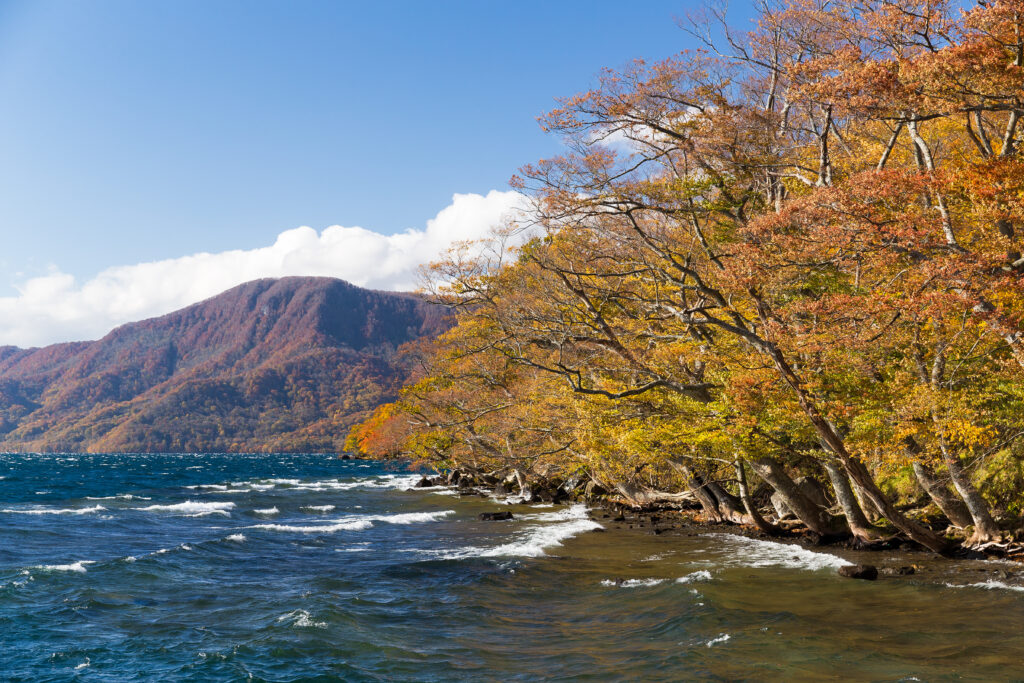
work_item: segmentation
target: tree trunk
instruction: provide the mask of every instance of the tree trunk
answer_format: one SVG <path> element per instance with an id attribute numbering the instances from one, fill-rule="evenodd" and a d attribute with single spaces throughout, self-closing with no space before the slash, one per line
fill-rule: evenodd
<path id="1" fill-rule="evenodd" d="M 975 543 L 985 542 L 1000 539 L 1001 532 L 990 512 L 988 504 L 971 481 L 969 475 L 958 456 L 952 452 L 943 436 L 939 435 L 938 439 L 943 458 L 949 472 L 953 485 L 966 505 L 974 524 L 975 531 L 968 542 Z"/>
<path id="2" fill-rule="evenodd" d="M 950 522 L 959 527 L 963 528 L 974 523 L 964 502 L 956 497 L 936 475 L 932 469 L 923 463 L 916 462 L 911 466 L 919 483 L 929 497 L 940 509 Z"/>
<path id="3" fill-rule="evenodd" d="M 614 484 L 614 489 L 620 494 L 631 507 L 639 507 L 659 503 L 693 503 L 694 495 L 689 492 L 674 493 L 638 487 L 624 482 Z"/>
<path id="4" fill-rule="evenodd" d="M 878 535 L 866 517 L 859 504 L 848 477 L 840 464 L 833 460 L 827 458 L 821 462 L 829 476 L 837 498 L 846 518 L 851 531 L 857 538 L 867 541 L 876 539 Z"/>
<path id="5" fill-rule="evenodd" d="M 708 481 L 706 485 L 708 489 L 715 498 L 718 504 L 718 509 L 723 518 L 737 524 L 743 524 L 749 522 L 742 507 L 740 499 L 730 493 L 719 484 L 713 481 Z"/>
<path id="6" fill-rule="evenodd" d="M 909 519 L 900 512 L 882 492 L 864 467 L 857 468 L 858 463 L 848 451 L 842 438 L 820 412 L 779 349 L 771 343 L 762 349 L 770 356 L 783 379 L 794 391 L 805 414 L 828 449 L 832 451 L 854 483 L 858 485 L 865 495 L 895 526 L 912 540 L 931 550 L 940 553 L 945 553 L 949 551 L 948 543 L 931 530 Z"/>
<path id="7" fill-rule="evenodd" d="M 793 512 L 810 530 L 823 535 L 831 533 L 830 520 L 827 512 L 815 504 L 802 492 L 797 484 L 792 480 L 779 463 L 768 458 L 760 458 L 751 461 L 751 465 L 757 474 L 763 479 L 782 497 L 786 504 Z"/>
<path id="8" fill-rule="evenodd" d="M 854 489 L 858 497 L 860 504 L 862 510 L 871 524 L 874 524 L 885 517 L 882 513 L 871 501 L 856 481 L 851 481 Z M 870 476 L 863 464 L 859 461 L 854 461 L 854 466 L 864 470 L 864 476 Z"/>
<path id="9" fill-rule="evenodd" d="M 684 480 L 690 491 L 699 503 L 707 516 L 714 522 L 720 522 L 724 520 L 719 510 L 717 500 L 708 489 L 704 482 L 697 477 L 687 465 L 674 461 L 669 462 L 684 475 Z"/>
<path id="10" fill-rule="evenodd" d="M 737 458 L 734 463 L 740 494 L 740 499 L 753 525 L 761 532 L 771 536 L 776 536 L 781 535 L 782 531 L 778 526 L 771 524 L 765 520 L 751 498 L 747 481 L 745 467 L 742 459 Z"/>

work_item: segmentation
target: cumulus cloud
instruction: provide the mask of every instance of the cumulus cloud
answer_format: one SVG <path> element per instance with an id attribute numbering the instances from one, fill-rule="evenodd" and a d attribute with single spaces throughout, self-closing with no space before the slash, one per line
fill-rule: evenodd
<path id="1" fill-rule="evenodd" d="M 84 283 L 58 270 L 20 283 L 15 296 L 0 297 L 0 343 L 28 347 L 64 341 L 98 338 L 119 324 L 165 314 L 256 278 L 292 276 L 327 276 L 341 278 L 359 286 L 396 291 L 416 288 L 418 267 L 435 259 L 453 242 L 485 237 L 490 229 L 524 206 L 524 198 L 516 192 L 491 191 L 486 195 L 454 194 L 452 203 L 427 222 L 425 227 L 387 236 L 361 227 L 331 226 L 319 232 L 307 226 L 283 231 L 272 245 L 255 249 L 196 254 L 172 259 L 108 268 Z"/>

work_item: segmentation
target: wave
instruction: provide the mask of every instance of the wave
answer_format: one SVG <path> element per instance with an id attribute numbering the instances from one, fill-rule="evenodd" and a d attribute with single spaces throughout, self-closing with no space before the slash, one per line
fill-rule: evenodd
<path id="1" fill-rule="evenodd" d="M 442 510 L 444 511 L 404 513 L 400 513 L 388 515 L 375 515 L 362 517 L 358 518 L 369 521 L 378 521 L 387 523 L 404 525 L 437 521 L 446 517 L 455 514 L 455 510 Z"/>
<path id="2" fill-rule="evenodd" d="M 239 534 L 233 534 L 226 537 L 225 540 L 239 543 L 247 541 L 245 534 L 237 533 Z"/>
<path id="3" fill-rule="evenodd" d="M 373 515 L 358 517 L 347 517 L 334 520 L 329 520 L 313 525 L 265 524 L 252 525 L 246 528 L 253 528 L 287 532 L 306 533 L 333 533 L 339 531 L 359 531 L 367 529 L 373 526 L 374 522 L 379 522 L 403 525 L 435 521 L 453 514 L 453 510 L 430 512 L 400 513 L 388 515 Z"/>
<path id="4" fill-rule="evenodd" d="M 252 525 L 245 528 L 258 529 L 264 529 L 274 531 L 315 534 L 325 534 L 334 533 L 340 531 L 360 531 L 372 527 L 372 522 L 364 520 L 353 520 L 341 522 L 308 526 L 304 526 L 280 524 L 264 524 Z"/>
<path id="5" fill-rule="evenodd" d="M 606 579 L 601 581 L 601 585 L 611 587 L 625 588 L 648 587 L 658 585 L 665 582 L 667 579 L 653 578 L 646 579 L 635 579 L 621 580 L 623 579 L 612 580 Z"/>
<path id="6" fill-rule="evenodd" d="M 426 554 L 442 559 L 459 559 L 505 557 L 540 557 L 545 555 L 548 549 L 559 546 L 565 541 L 577 535 L 604 527 L 588 517 L 586 505 L 578 504 L 557 512 L 530 516 L 534 521 L 552 521 L 557 522 L 541 526 L 535 526 L 519 533 L 514 541 L 490 548 L 471 547 L 448 551 L 421 551 Z"/>
<path id="7" fill-rule="evenodd" d="M 308 506 L 303 506 L 299 509 L 305 510 L 309 510 L 320 513 L 330 512 L 336 509 L 336 505 L 306 505 Z"/>
<path id="8" fill-rule="evenodd" d="M 252 511 L 254 514 L 267 516 L 279 514 L 279 510 L 276 506 L 271 508 L 259 509 L 255 509 Z"/>
<path id="9" fill-rule="evenodd" d="M 87 500 L 124 500 L 128 501 L 137 500 L 151 500 L 151 498 L 143 496 L 139 496 L 131 494 L 118 494 L 113 496 L 96 497 L 88 496 L 84 498 Z"/>
<path id="10" fill-rule="evenodd" d="M 133 509 L 141 511 L 158 512 L 187 513 L 187 516 L 195 517 L 211 515 L 212 514 L 229 515 L 229 511 L 235 507 L 235 503 L 231 502 L 211 502 L 207 503 L 188 500 L 182 503 L 173 504 L 155 505 Z"/>
<path id="11" fill-rule="evenodd" d="M 681 577 L 675 581 L 678 584 L 694 584 L 700 581 L 711 581 L 711 572 L 706 569 L 700 569 L 702 570 L 686 574 L 685 577 Z"/>
<path id="12" fill-rule="evenodd" d="M 288 622 L 291 626 L 301 628 L 307 628 L 311 627 L 318 628 L 325 628 L 328 624 L 324 622 L 313 621 L 309 612 L 305 610 L 299 609 L 277 617 L 277 622 Z"/>
<path id="13" fill-rule="evenodd" d="M 16 509 L 6 509 L 0 510 L 2 513 L 25 514 L 41 515 L 48 514 L 69 514 L 80 515 L 104 511 L 108 509 L 100 505 L 91 507 L 81 508 L 56 509 L 50 508 Z"/>
<path id="14" fill-rule="evenodd" d="M 187 543 L 183 543 L 179 545 L 171 548 L 166 548 L 160 549 L 150 554 L 155 555 L 161 555 L 169 553 L 176 550 L 188 551 L 192 551 L 194 548 Z"/>
<path id="15" fill-rule="evenodd" d="M 85 565 L 95 564 L 95 561 L 82 560 L 69 564 L 40 565 L 33 568 L 46 571 L 69 571 L 81 573 L 85 573 L 87 570 Z"/>
<path id="16" fill-rule="evenodd" d="M 835 569 L 853 564 L 840 557 L 827 553 L 817 553 L 795 545 L 749 538 L 742 536 L 727 534 L 713 534 L 712 536 L 721 539 L 723 548 L 734 551 L 725 563 L 735 566 L 759 568 L 777 566 L 809 570 Z"/>
<path id="17" fill-rule="evenodd" d="M 716 637 L 710 640 L 706 643 L 706 647 L 710 648 L 718 644 L 728 641 L 731 637 L 730 635 L 725 633 L 721 633 Z"/>
<path id="18" fill-rule="evenodd" d="M 945 583 L 946 586 L 952 588 L 976 588 L 990 590 L 1006 590 L 1018 592 L 1024 592 L 1024 586 L 1005 583 L 994 579 L 983 582 L 964 584 L 955 584 Z"/>

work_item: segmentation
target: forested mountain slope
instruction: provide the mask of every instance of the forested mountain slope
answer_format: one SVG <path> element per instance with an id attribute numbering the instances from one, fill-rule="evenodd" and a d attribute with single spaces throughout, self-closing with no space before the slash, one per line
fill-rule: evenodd
<path id="1" fill-rule="evenodd" d="M 445 327 L 440 311 L 412 295 L 364 290 L 337 279 L 296 277 L 252 281 L 202 302 L 164 316 L 121 326 L 98 341 L 60 344 L 34 349 L 0 348 L 0 451 L 339 451 L 349 426 L 378 404 L 392 397 L 406 375 L 393 357 L 397 347 L 420 336 L 437 334 Z"/>

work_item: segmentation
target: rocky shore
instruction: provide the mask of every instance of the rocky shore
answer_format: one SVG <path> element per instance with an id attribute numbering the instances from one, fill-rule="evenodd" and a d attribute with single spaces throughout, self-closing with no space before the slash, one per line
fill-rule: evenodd
<path id="1" fill-rule="evenodd" d="M 837 556 L 851 563 L 837 571 L 843 577 L 869 580 L 912 580 L 921 582 L 949 584 L 985 581 L 1006 582 L 1006 587 L 1024 591 L 1024 545 L 1014 542 L 971 548 L 960 546 L 946 556 L 929 551 L 908 540 L 893 536 L 867 544 L 848 534 L 820 535 L 786 519 L 777 520 L 785 533 L 778 535 L 765 534 L 752 525 L 707 519 L 698 503 L 681 496 L 671 503 L 629 505 L 591 482 L 587 486 L 576 482 L 520 485 L 520 481 L 511 476 L 503 479 L 489 475 L 475 475 L 459 469 L 422 477 L 415 488 L 447 487 L 462 496 L 489 497 L 504 504 L 529 503 L 583 503 L 588 506 L 590 518 L 602 525 L 597 531 L 688 537 L 716 534 L 728 534 L 792 545 Z M 479 515 L 482 521 L 512 520 L 512 514 L 505 509 Z M 941 528 L 942 520 L 935 520 L 934 527 Z"/>

